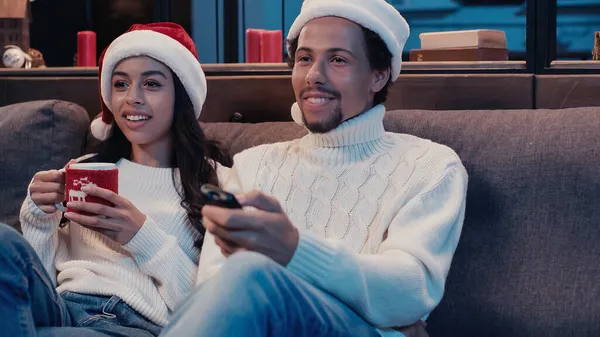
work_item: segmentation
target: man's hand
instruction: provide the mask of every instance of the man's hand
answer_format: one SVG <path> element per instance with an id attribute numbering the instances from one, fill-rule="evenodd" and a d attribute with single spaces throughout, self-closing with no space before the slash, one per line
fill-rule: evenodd
<path id="1" fill-rule="evenodd" d="M 256 210 L 229 209 L 207 205 L 202 208 L 203 222 L 205 229 L 215 236 L 215 240 L 224 255 L 228 256 L 237 251 L 242 250 L 255 251 L 269 257 L 285 267 L 293 256 L 298 245 L 299 235 L 298 231 L 291 223 L 287 216 L 282 210 L 277 200 L 258 191 L 255 191 L 235 196 L 241 206 L 253 206 Z"/>

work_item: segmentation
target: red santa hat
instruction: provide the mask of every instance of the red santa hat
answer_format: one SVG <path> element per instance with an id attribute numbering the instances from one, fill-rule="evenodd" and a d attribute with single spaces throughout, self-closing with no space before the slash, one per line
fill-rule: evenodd
<path id="1" fill-rule="evenodd" d="M 206 98 L 207 90 L 205 75 L 199 62 L 195 44 L 185 30 L 178 24 L 167 22 L 159 22 L 147 24 L 135 24 L 126 32 L 114 40 L 103 52 L 99 60 L 99 89 L 102 100 L 101 106 L 102 110 L 102 116 L 93 120 L 91 124 L 91 133 L 96 139 L 103 140 L 107 139 L 110 133 L 110 129 L 114 118 L 111 105 L 111 85 L 112 73 L 117 64 L 124 59 L 136 56 L 148 56 L 164 64 L 172 70 L 178 77 L 190 98 L 194 108 L 196 118 L 200 118 L 201 110 Z"/>

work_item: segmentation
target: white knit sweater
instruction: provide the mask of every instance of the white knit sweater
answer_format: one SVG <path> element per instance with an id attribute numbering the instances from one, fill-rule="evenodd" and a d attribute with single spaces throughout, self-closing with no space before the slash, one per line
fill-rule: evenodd
<path id="1" fill-rule="evenodd" d="M 451 261 L 459 240 L 464 217 L 467 182 L 467 173 L 456 153 L 448 147 L 409 135 L 385 132 L 383 125 L 384 107 L 380 105 L 324 134 L 310 134 L 298 140 L 255 147 L 234 156 L 234 166 L 224 187 L 234 192 L 258 189 L 276 197 L 293 224 L 301 230 L 297 249 L 287 268 L 312 284 L 336 297 L 377 328 L 382 335 L 399 335 L 392 328 L 411 324 L 427 316 L 441 300 Z M 217 271 L 225 259 L 209 234 L 203 246 L 197 283 L 202 283 Z"/>
<path id="2" fill-rule="evenodd" d="M 134 204 L 147 218 L 140 230 L 128 244 L 122 246 L 104 236 L 73 222 L 59 229 L 60 213 L 46 214 L 35 205 L 29 195 L 22 206 L 20 218 L 24 236 L 36 251 L 49 274 L 56 284 L 58 292 L 69 291 L 84 294 L 111 296 L 116 295 L 138 312 L 156 324 L 165 326 L 168 316 L 179 302 L 193 289 L 198 267 L 199 251 L 194 245 L 194 241 L 200 237 L 189 221 L 186 212 L 180 205 L 181 200 L 172 181 L 172 169 L 143 166 L 122 158 L 117 164 L 119 171 L 119 194 Z M 218 165 L 217 171 L 221 177 L 228 169 Z"/>

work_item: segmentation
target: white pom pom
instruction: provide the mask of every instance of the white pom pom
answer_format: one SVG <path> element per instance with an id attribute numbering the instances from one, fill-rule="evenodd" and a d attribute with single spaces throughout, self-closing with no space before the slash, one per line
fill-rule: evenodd
<path id="1" fill-rule="evenodd" d="M 97 139 L 102 141 L 107 139 L 110 133 L 111 127 L 111 125 L 105 123 L 100 119 L 102 118 L 97 118 L 92 121 L 92 122 L 90 126 L 90 129 L 93 136 Z"/>
<path id="2" fill-rule="evenodd" d="M 303 116 L 301 111 L 299 107 L 297 102 L 296 102 L 292 105 L 291 110 L 291 114 L 294 121 L 295 122 L 300 125 L 304 125 Z"/>

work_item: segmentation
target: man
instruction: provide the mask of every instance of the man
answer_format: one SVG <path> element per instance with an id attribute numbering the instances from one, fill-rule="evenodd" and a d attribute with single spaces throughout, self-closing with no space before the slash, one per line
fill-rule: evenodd
<path id="1" fill-rule="evenodd" d="M 310 134 L 298 140 L 255 147 L 236 155 L 226 190 L 235 191 L 245 210 L 233 210 L 211 206 L 203 207 L 203 220 L 207 233 L 200 261 L 197 291 L 179 311 L 163 333 L 169 336 L 400 336 L 399 327 L 412 325 L 427 317 L 441 300 L 451 260 L 458 243 L 464 218 L 467 174 L 457 155 L 448 147 L 407 135 L 387 133 L 383 129 L 384 106 L 388 87 L 399 75 L 403 47 L 409 35 L 409 26 L 396 9 L 383 0 L 306 0 L 288 35 L 288 52 L 293 69 L 292 82 L 297 102 L 292 109 L 293 119 L 307 128 Z"/>

